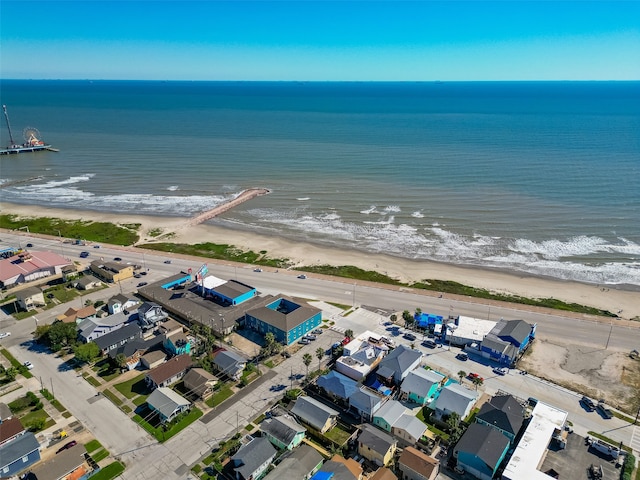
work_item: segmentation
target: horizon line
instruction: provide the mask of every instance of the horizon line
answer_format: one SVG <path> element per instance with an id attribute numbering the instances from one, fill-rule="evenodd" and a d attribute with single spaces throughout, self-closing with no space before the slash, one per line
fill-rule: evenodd
<path id="1" fill-rule="evenodd" d="M 520 79 L 516 80 L 512 79 L 490 80 L 254 80 L 228 79 L 224 80 L 206 79 L 130 79 L 124 78 L 118 79 L 96 78 L 5 78 L 0 81 L 55 81 L 120 82 L 124 81 L 137 82 L 222 82 L 246 83 L 497 83 L 501 82 L 518 83 L 522 83 L 526 82 L 533 83 L 569 82 L 578 83 L 597 82 L 601 83 L 608 82 L 639 82 L 640 79 L 554 79 Z"/>

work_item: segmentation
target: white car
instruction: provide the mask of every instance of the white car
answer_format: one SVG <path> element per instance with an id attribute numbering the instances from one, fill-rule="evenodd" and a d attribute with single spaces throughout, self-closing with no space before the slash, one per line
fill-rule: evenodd
<path id="1" fill-rule="evenodd" d="M 29 370 L 33 369 L 33 364 L 29 361 L 27 361 L 22 364 Z"/>
<path id="2" fill-rule="evenodd" d="M 0 339 L 5 338 L 11 335 L 11 333 L 9 332 L 0 332 Z"/>

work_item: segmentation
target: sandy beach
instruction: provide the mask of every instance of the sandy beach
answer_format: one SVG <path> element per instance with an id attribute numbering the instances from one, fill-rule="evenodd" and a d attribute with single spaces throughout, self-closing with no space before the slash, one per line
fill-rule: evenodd
<path id="1" fill-rule="evenodd" d="M 269 257 L 290 259 L 298 267 L 310 265 L 352 265 L 367 270 L 374 270 L 405 282 L 433 279 L 448 280 L 496 292 L 534 298 L 555 298 L 568 302 L 591 306 L 617 313 L 625 320 L 640 316 L 640 293 L 604 285 L 595 285 L 513 274 L 494 270 L 407 259 L 352 250 L 339 249 L 292 241 L 279 237 L 262 235 L 204 224 L 194 224 L 190 218 L 129 215 L 0 203 L 2 213 L 33 217 L 51 217 L 71 220 L 76 219 L 100 221 L 124 224 L 140 223 L 140 243 L 164 240 L 149 236 L 149 231 L 161 229 L 163 234 L 175 233 L 168 241 L 189 244 L 207 242 L 231 244 L 240 248 L 255 251 L 267 250 Z"/>

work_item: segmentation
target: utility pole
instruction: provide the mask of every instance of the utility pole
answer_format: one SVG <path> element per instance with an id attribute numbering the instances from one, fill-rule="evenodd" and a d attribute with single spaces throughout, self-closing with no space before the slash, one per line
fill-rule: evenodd
<path id="1" fill-rule="evenodd" d="M 55 398 L 55 396 L 53 384 L 52 378 L 50 378 L 51 386 L 51 393 L 54 398 Z"/>
<path id="2" fill-rule="evenodd" d="M 608 348 L 609 342 L 611 337 L 613 325 L 612 321 L 611 319 L 610 327 L 610 331 L 608 335 L 607 341 L 605 346 L 605 350 L 609 349 Z"/>

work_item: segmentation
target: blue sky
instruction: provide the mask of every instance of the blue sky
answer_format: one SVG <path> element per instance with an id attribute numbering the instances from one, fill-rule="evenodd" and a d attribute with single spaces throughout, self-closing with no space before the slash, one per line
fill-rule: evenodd
<path id="1" fill-rule="evenodd" d="M 1 78 L 224 80 L 412 81 L 449 80 L 640 80 L 640 1 L 498 1 L 395 2 L 341 1 L 138 1 L 57 1 L 1 0 L 0 5 Z"/>

